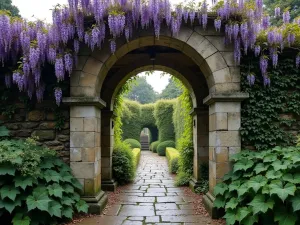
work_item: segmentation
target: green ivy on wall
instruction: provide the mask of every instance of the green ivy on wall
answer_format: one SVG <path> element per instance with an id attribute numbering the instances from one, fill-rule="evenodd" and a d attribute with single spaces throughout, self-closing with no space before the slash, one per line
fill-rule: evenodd
<path id="1" fill-rule="evenodd" d="M 241 67 L 241 85 L 242 91 L 250 93 L 250 98 L 244 101 L 242 105 L 242 130 L 241 128 L 242 143 L 243 147 L 254 147 L 258 150 L 267 149 L 276 146 L 281 146 L 294 145 L 296 141 L 296 137 L 295 133 L 300 130 L 300 76 L 299 69 L 296 69 L 293 55 L 289 56 L 285 55 L 280 61 L 276 69 L 269 69 L 269 75 L 271 78 L 271 83 L 270 87 L 264 87 L 256 59 L 250 56 L 244 58 Z M 256 78 L 255 85 L 250 87 L 248 83 L 247 76 L 250 72 L 256 74 Z M 294 134 L 290 131 L 294 130 Z"/>

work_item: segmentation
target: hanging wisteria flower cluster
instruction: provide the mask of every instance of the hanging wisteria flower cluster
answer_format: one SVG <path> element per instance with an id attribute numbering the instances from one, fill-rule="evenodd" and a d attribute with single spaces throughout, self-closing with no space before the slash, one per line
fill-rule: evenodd
<path id="1" fill-rule="evenodd" d="M 153 26 L 155 35 L 159 39 L 161 26 L 164 22 L 175 36 L 179 33 L 182 23 L 194 25 L 195 21 L 206 30 L 208 19 L 208 6 L 205 0 L 199 6 L 193 3 L 186 5 L 181 4 L 172 8 L 170 0 L 150 0 L 146 1 L 136 0 L 68 0 L 68 6 L 57 6 L 52 10 L 53 24 L 47 24 L 41 21 L 31 22 L 10 17 L 4 11 L 0 15 L 0 59 L 4 67 L 7 62 L 12 62 L 17 66 L 12 75 L 5 74 L 5 85 L 10 88 L 12 82 L 16 84 L 20 91 L 26 91 L 30 98 L 35 94 L 38 101 L 42 101 L 45 88 L 42 77 L 42 69 L 46 63 L 54 65 L 58 86 L 53 90 L 57 104 L 60 104 L 62 97 L 62 91 L 59 87 L 59 82 L 63 81 L 66 76 L 70 76 L 76 62 L 81 42 L 85 43 L 92 49 L 101 48 L 107 37 L 113 54 L 117 48 L 116 39 L 123 35 L 129 41 L 135 28 L 146 29 Z M 252 1 L 236 0 L 225 0 L 224 3 L 219 3 L 211 10 L 216 11 L 211 15 L 216 17 L 214 23 L 216 31 L 221 31 L 224 24 L 225 36 L 225 43 L 234 45 L 234 60 L 238 64 L 243 54 L 253 51 L 256 57 L 260 57 L 260 66 L 265 86 L 271 85 L 267 70 L 271 61 L 275 68 L 278 62 L 278 54 L 286 47 L 300 47 L 300 18 L 290 21 L 290 15 L 288 11 L 283 11 L 279 8 L 275 9 L 274 16 L 282 19 L 284 23 L 279 27 L 270 27 L 270 16 L 264 14 L 262 0 L 256 0 L 254 5 Z M 255 81 L 255 74 L 249 73 L 249 84 L 253 85 Z M 296 58 L 296 66 L 299 67 L 300 61 L 299 53 Z M 90 25 L 90 18 L 93 18 L 94 24 Z"/>

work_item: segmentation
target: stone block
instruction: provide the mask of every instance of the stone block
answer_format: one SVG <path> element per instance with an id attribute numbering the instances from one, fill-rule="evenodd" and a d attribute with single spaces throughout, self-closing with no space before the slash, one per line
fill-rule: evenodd
<path id="1" fill-rule="evenodd" d="M 204 58 L 207 58 L 212 55 L 218 51 L 206 38 L 199 46 L 199 50 L 198 51 L 200 55 Z"/>
<path id="2" fill-rule="evenodd" d="M 112 145 L 108 147 L 105 147 L 101 146 L 101 156 L 104 157 L 111 157 L 112 155 L 113 149 Z"/>
<path id="3" fill-rule="evenodd" d="M 103 168 L 102 166 L 101 172 L 102 178 L 103 180 L 107 180 L 112 178 L 112 168 L 107 168 L 109 167 Z"/>
<path id="4" fill-rule="evenodd" d="M 201 44 L 205 39 L 204 37 L 196 32 L 193 32 L 192 34 L 186 43 L 199 53 L 200 53 L 202 49 L 201 48 Z"/>
<path id="5" fill-rule="evenodd" d="M 213 161 L 218 162 L 216 163 L 221 163 L 228 162 L 229 160 L 229 154 L 228 147 L 214 147 L 213 154 Z"/>
<path id="6" fill-rule="evenodd" d="M 87 196 L 94 196 L 96 193 L 96 187 L 97 183 L 96 178 L 92 179 L 85 179 L 84 182 L 84 195 Z"/>
<path id="7" fill-rule="evenodd" d="M 39 138 L 39 141 L 52 140 L 56 139 L 55 138 L 55 131 L 53 130 L 37 130 L 33 132 L 32 135 Z"/>
<path id="8" fill-rule="evenodd" d="M 82 161 L 82 159 L 81 148 L 70 148 L 70 161 L 73 162 L 77 162 Z"/>
<path id="9" fill-rule="evenodd" d="M 228 83 L 216 84 L 213 88 L 214 92 L 217 93 L 226 93 L 239 92 L 240 90 L 240 83 L 236 83 L 230 82 L 232 83 Z M 210 88 L 210 92 L 212 91 Z"/>
<path id="10" fill-rule="evenodd" d="M 230 156 L 231 155 L 236 154 L 240 152 L 241 151 L 241 147 L 231 147 L 231 145 L 228 149 L 229 153 L 229 158 Z"/>
<path id="11" fill-rule="evenodd" d="M 227 113 L 215 113 L 215 120 L 216 118 L 215 125 L 215 130 L 228 130 L 228 120 L 227 122 L 228 118 Z"/>
<path id="12" fill-rule="evenodd" d="M 101 133 L 97 132 L 95 132 L 95 147 L 100 147 L 101 145 Z"/>
<path id="13" fill-rule="evenodd" d="M 231 76 L 232 82 L 238 82 L 239 84 L 241 75 L 240 72 L 240 68 L 239 66 L 235 66 L 233 67 L 229 67 Z"/>
<path id="14" fill-rule="evenodd" d="M 83 70 L 84 66 L 85 66 L 87 61 L 89 57 L 90 56 L 78 56 L 77 64 L 75 66 L 74 70 L 80 71 Z"/>
<path id="15" fill-rule="evenodd" d="M 95 87 L 71 87 L 70 90 L 70 95 L 73 97 L 90 97 L 88 96 L 94 97 L 95 93 Z"/>
<path id="16" fill-rule="evenodd" d="M 83 72 L 97 76 L 99 74 L 102 67 L 103 63 L 98 60 L 98 59 L 91 57 L 89 57 L 86 62 L 83 69 Z"/>
<path id="17" fill-rule="evenodd" d="M 241 126 L 241 113 L 228 113 L 228 130 L 239 130 Z"/>
<path id="18" fill-rule="evenodd" d="M 97 76 L 95 75 L 83 72 L 81 72 L 80 75 L 79 85 L 77 86 L 86 87 L 95 87 L 96 81 L 97 80 Z"/>
<path id="19" fill-rule="evenodd" d="M 179 32 L 177 37 L 175 38 L 183 42 L 187 42 L 187 41 L 191 36 L 193 32 L 193 31 L 190 27 L 186 26 L 182 26 Z"/>
<path id="20" fill-rule="evenodd" d="M 113 145 L 114 140 L 114 136 L 108 135 L 101 135 L 101 139 L 102 147 L 112 147 Z"/>
<path id="21" fill-rule="evenodd" d="M 70 166 L 72 170 L 73 175 L 77 178 L 88 179 L 93 179 L 96 177 L 95 168 L 95 163 L 93 162 L 72 162 L 71 161 Z"/>
<path id="22" fill-rule="evenodd" d="M 227 162 L 223 163 L 217 163 L 216 166 L 216 178 L 218 179 L 222 179 L 226 173 L 228 173 L 230 170 L 230 164 Z"/>
<path id="23" fill-rule="evenodd" d="M 214 72 L 213 74 L 214 80 L 216 84 L 220 83 L 224 83 L 231 82 L 231 75 L 230 70 L 229 68 L 225 68 Z"/>
<path id="24" fill-rule="evenodd" d="M 108 167 L 111 167 L 112 165 L 112 157 L 103 157 L 101 158 L 102 168 Z"/>
<path id="25" fill-rule="evenodd" d="M 44 122 L 45 123 L 42 123 L 39 125 L 39 129 L 45 130 L 50 129 L 55 129 L 56 123 L 54 122 Z"/>
<path id="26" fill-rule="evenodd" d="M 26 129 L 30 129 L 35 128 L 40 124 L 36 122 L 24 122 L 26 123 L 22 123 L 21 126 Z"/>
<path id="27" fill-rule="evenodd" d="M 81 117 L 88 118 L 95 117 L 99 118 L 100 116 L 100 110 L 94 106 L 71 106 L 70 109 L 70 116 L 73 118 Z"/>
<path id="28" fill-rule="evenodd" d="M 235 61 L 234 60 L 234 53 L 232 52 L 221 52 L 222 55 L 226 62 L 228 66 L 235 66 L 237 65 Z"/>
<path id="29" fill-rule="evenodd" d="M 70 131 L 83 131 L 83 123 L 84 119 L 82 118 L 70 118 Z"/>
<path id="30" fill-rule="evenodd" d="M 239 131 L 211 131 L 209 137 L 209 143 L 210 147 L 228 147 L 230 146 L 235 147 L 239 147 L 241 144 L 241 139 Z"/>
<path id="31" fill-rule="evenodd" d="M 92 131 L 96 132 L 97 130 L 97 118 L 91 117 L 93 118 L 85 118 L 83 119 L 84 129 L 82 130 L 87 131 Z"/>
<path id="32" fill-rule="evenodd" d="M 224 42 L 224 36 L 204 36 L 219 50 L 217 51 L 228 52 L 233 52 L 234 50 L 232 45 L 225 45 Z"/>
<path id="33" fill-rule="evenodd" d="M 70 85 L 71 87 L 75 86 L 79 86 L 79 82 L 82 71 L 73 71 L 70 77 Z"/>
<path id="34" fill-rule="evenodd" d="M 90 148 L 95 147 L 95 132 L 71 132 L 70 139 L 70 147 L 75 147 L 75 148 L 79 147 L 84 148 Z"/>
<path id="35" fill-rule="evenodd" d="M 201 134 L 199 135 L 198 133 L 197 138 L 197 146 L 201 146 L 201 147 L 205 146 L 209 146 L 209 140 L 208 135 L 201 135 Z"/>
<path id="36" fill-rule="evenodd" d="M 241 112 L 241 103 L 239 102 L 217 102 L 215 103 L 210 105 L 209 108 L 209 115 L 211 115 L 215 113 L 237 113 Z"/>
<path id="37" fill-rule="evenodd" d="M 81 151 L 81 158 L 83 162 L 95 162 L 95 153 L 96 149 L 94 148 L 82 148 Z"/>
<path id="38" fill-rule="evenodd" d="M 66 142 L 70 140 L 70 136 L 68 135 L 58 135 L 58 140 L 64 142 Z"/>
<path id="39" fill-rule="evenodd" d="M 227 65 L 224 59 L 220 53 L 218 52 L 216 52 L 216 53 L 205 59 L 205 60 L 209 67 L 212 73 L 216 71 L 220 70 L 227 67 Z"/>
<path id="40" fill-rule="evenodd" d="M 40 121 L 45 119 L 45 113 L 43 111 L 35 110 L 34 111 L 30 111 L 28 114 L 28 120 L 31 121 Z"/>

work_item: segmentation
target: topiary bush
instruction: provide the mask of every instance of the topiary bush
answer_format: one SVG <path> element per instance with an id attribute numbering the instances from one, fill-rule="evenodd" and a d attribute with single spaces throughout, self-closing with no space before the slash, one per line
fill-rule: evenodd
<path id="1" fill-rule="evenodd" d="M 166 156 L 168 161 L 169 167 L 169 171 L 174 174 L 176 174 L 178 170 L 179 166 L 178 162 L 180 155 L 179 151 L 178 151 L 174 148 L 167 147 L 166 150 Z"/>
<path id="2" fill-rule="evenodd" d="M 155 153 L 157 152 L 157 149 L 158 145 L 162 142 L 158 141 L 154 141 L 156 142 L 151 143 L 150 148 L 151 151 Z"/>
<path id="3" fill-rule="evenodd" d="M 141 149 L 137 148 L 134 148 L 132 151 L 133 155 L 134 165 L 134 169 L 135 171 L 138 166 L 140 159 L 141 153 Z"/>
<path id="4" fill-rule="evenodd" d="M 130 145 L 126 143 L 122 142 L 116 142 L 114 148 L 112 158 L 112 165 L 113 175 L 116 181 L 120 184 L 125 184 L 130 182 L 133 180 L 135 173 L 135 169 L 133 154 Z"/>
<path id="5" fill-rule="evenodd" d="M 214 189 L 214 194 L 216 197 L 214 204 L 215 207 L 225 209 L 225 216 L 227 224 L 268 224 L 291 225 L 300 224 L 300 155 L 299 157 L 300 147 L 290 147 L 286 148 L 276 147 L 273 149 L 260 152 L 243 151 L 231 157 L 233 164 L 233 170 L 228 174 L 224 176 L 224 182 L 216 185 Z"/>
<path id="6" fill-rule="evenodd" d="M 165 156 L 166 154 L 166 148 L 169 147 L 175 148 L 175 142 L 171 140 L 167 141 L 165 141 L 160 143 L 157 147 L 157 152 L 159 156 Z"/>
<path id="7" fill-rule="evenodd" d="M 140 150 L 141 146 L 140 142 L 134 139 L 127 139 L 123 141 L 128 144 L 129 144 L 132 149 L 137 148 L 139 148 Z"/>
<path id="8" fill-rule="evenodd" d="M 25 141 L 21 140 L 4 140 L 0 141 L 0 210 L 1 224 L 25 225 L 34 224 L 55 224 L 67 220 L 72 219 L 74 213 L 83 212 L 85 213 L 89 210 L 87 204 L 81 199 L 79 194 L 82 190 L 82 186 L 77 179 L 73 177 L 70 167 L 57 157 L 54 151 L 48 149 L 37 145 L 33 139 L 29 139 Z"/>

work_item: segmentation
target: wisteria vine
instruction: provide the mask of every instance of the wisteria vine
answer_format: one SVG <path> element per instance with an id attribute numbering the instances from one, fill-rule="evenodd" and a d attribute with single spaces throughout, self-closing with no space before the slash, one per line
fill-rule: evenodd
<path id="1" fill-rule="evenodd" d="M 0 59 L 4 67 L 7 62 L 13 62 L 16 69 L 10 73 L 5 74 L 5 83 L 8 88 L 15 82 L 20 91 L 26 91 L 30 99 L 35 94 L 38 101 L 42 101 L 45 85 L 42 79 L 42 69 L 46 63 L 54 65 L 58 86 L 53 90 L 57 105 L 61 103 L 62 91 L 58 83 L 72 73 L 73 67 L 77 62 L 77 56 L 81 42 L 85 43 L 93 50 L 102 46 L 107 36 L 111 36 L 110 41 L 110 47 L 113 54 L 117 50 L 116 39 L 123 35 L 129 42 L 134 28 L 148 29 L 152 25 L 156 37 L 159 37 L 162 23 L 166 23 L 174 37 L 179 33 L 182 23 L 194 24 L 196 20 L 205 30 L 208 20 L 208 6 L 205 0 L 199 4 L 192 3 L 185 5 L 179 4 L 173 8 L 168 0 L 151 0 L 147 1 L 135 0 L 131 1 L 125 0 L 68 0 L 68 6 L 56 6 L 52 12 L 53 24 L 47 24 L 41 21 L 32 22 L 12 17 L 2 10 L 0 14 Z M 255 56 L 260 57 L 260 67 L 265 86 L 269 86 L 271 81 L 267 71 L 271 60 L 272 67 L 277 67 L 279 53 L 286 47 L 294 48 L 299 50 L 300 44 L 300 17 L 291 22 L 289 11 L 276 8 L 273 17 L 282 18 L 283 26 L 275 27 L 270 25 L 270 16 L 265 14 L 263 10 L 263 0 L 227 0 L 217 3 L 212 9 L 212 17 L 215 17 L 214 24 L 216 30 L 221 31 L 224 26 L 226 44 L 233 44 L 235 62 L 239 65 L 242 54 L 246 54 L 250 51 L 254 52 Z M 255 75 L 249 71 L 248 77 L 249 85 L 253 85 L 255 81 Z M 94 24 L 90 27 L 85 26 L 85 19 L 94 17 Z M 295 60 L 296 67 L 300 67 L 300 53 L 298 53 Z"/>

